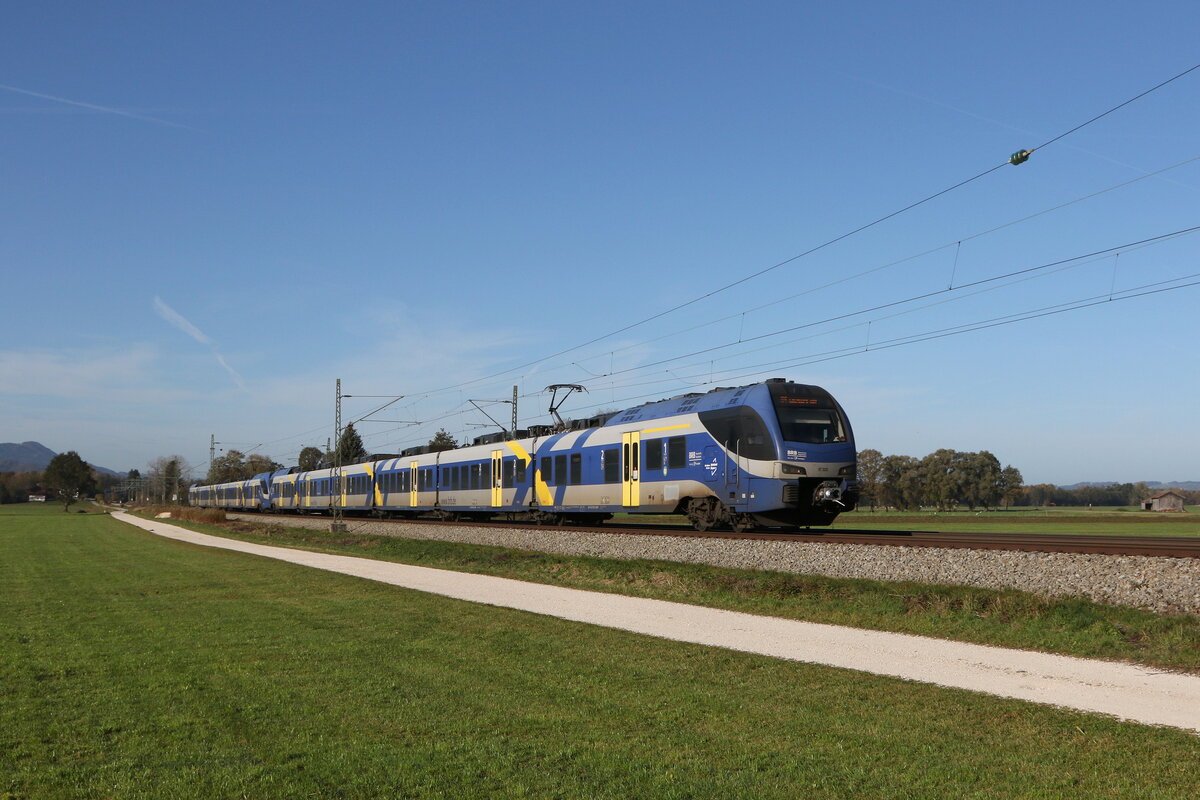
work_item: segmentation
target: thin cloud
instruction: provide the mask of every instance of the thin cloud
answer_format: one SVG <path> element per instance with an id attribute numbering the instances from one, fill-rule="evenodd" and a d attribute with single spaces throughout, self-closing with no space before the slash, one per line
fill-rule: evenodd
<path id="1" fill-rule="evenodd" d="M 173 127 L 195 130 L 189 126 L 153 117 L 133 113 L 114 108 L 81 102 L 11 86 L 0 84 L 0 89 L 18 93 L 104 113 L 112 114 Z"/>
<path id="2" fill-rule="evenodd" d="M 212 340 L 197 327 L 168 305 L 160 297 L 155 296 L 153 303 L 156 313 L 167 322 L 199 343 L 208 346 L 212 351 L 214 357 L 222 368 L 226 370 L 241 390 L 249 391 L 245 381 L 239 373 L 229 365 L 221 353 L 217 350 L 215 342 Z"/>

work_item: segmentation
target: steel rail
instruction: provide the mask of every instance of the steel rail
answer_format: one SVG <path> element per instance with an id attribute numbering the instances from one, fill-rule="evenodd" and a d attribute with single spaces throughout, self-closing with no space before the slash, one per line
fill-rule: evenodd
<path id="1" fill-rule="evenodd" d="M 390 519 L 359 517 L 372 522 L 419 524 L 425 526 L 520 528 L 529 530 L 702 538 L 937 548 L 967 549 L 1183 558 L 1200 558 L 1200 537 L 1144 536 L 1081 534 L 1053 534 L 946 532 L 911 530 L 802 529 L 791 533 L 769 532 L 696 531 L 690 528 L 657 524 L 633 525 L 534 525 L 522 522 L 478 521 L 450 521 L 426 519 Z M 292 517 L 311 519 L 313 515 L 270 515 L 276 519 Z"/>

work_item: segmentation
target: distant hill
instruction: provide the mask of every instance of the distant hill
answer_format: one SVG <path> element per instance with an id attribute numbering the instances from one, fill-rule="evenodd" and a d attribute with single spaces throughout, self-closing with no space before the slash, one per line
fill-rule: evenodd
<path id="1" fill-rule="evenodd" d="M 48 465 L 56 453 L 38 442 L 29 441 L 22 443 L 0 443 L 0 472 L 22 472 L 43 471 Z M 91 464 L 97 472 L 115 476 L 121 474 L 112 470 Z"/>
<path id="2" fill-rule="evenodd" d="M 1163 490 L 1173 488 L 1191 491 L 1200 490 L 1200 481 L 1175 481 L 1171 482 L 1143 481 L 1150 489 Z M 1073 490 L 1086 487 L 1105 487 L 1118 485 L 1121 482 L 1109 481 L 1107 482 L 1083 482 L 1070 485 L 1065 485 L 1057 487 L 1066 490 Z"/>

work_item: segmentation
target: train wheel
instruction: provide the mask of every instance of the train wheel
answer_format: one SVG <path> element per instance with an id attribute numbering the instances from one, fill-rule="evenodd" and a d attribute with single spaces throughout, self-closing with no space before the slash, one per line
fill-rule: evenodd
<path id="1" fill-rule="evenodd" d="M 739 533 L 745 532 L 751 530 L 756 526 L 756 522 L 752 514 L 733 514 L 730 524 L 733 531 Z"/>
<path id="2" fill-rule="evenodd" d="M 723 516 L 721 507 L 718 500 L 712 497 L 694 498 L 689 502 L 686 514 L 695 529 L 702 532 L 713 529 L 721 520 Z"/>

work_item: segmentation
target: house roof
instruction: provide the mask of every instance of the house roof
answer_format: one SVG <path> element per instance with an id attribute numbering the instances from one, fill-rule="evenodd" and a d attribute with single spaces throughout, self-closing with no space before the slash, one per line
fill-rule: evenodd
<path id="1" fill-rule="evenodd" d="M 1152 496 L 1150 499 L 1161 499 L 1171 495 L 1176 496 L 1182 499 L 1186 499 L 1182 493 L 1175 489 L 1169 489 Z"/>

